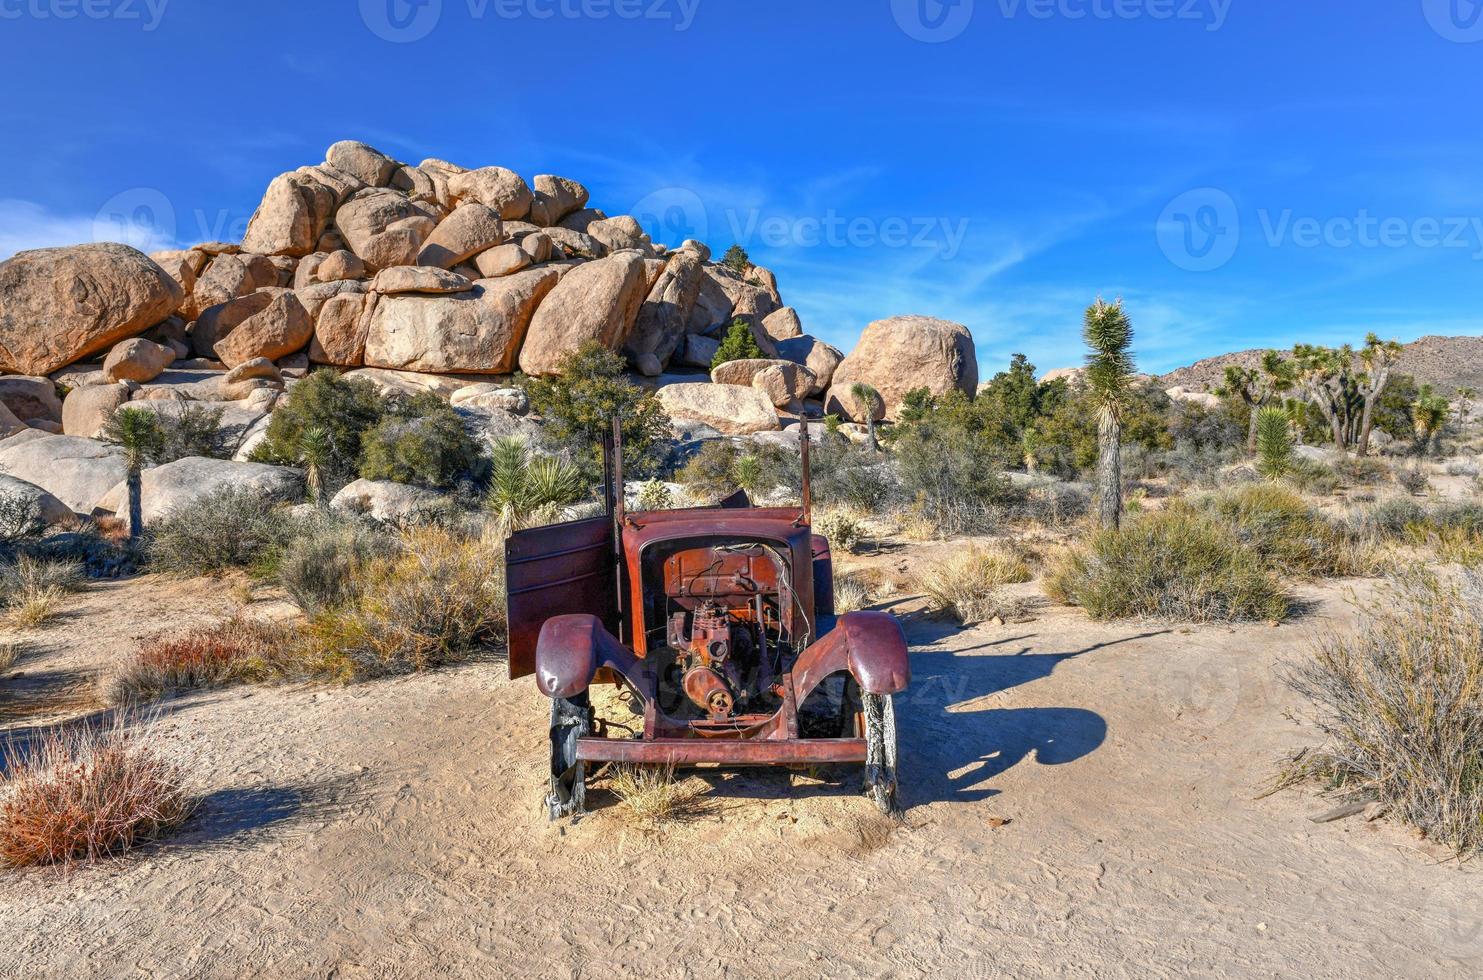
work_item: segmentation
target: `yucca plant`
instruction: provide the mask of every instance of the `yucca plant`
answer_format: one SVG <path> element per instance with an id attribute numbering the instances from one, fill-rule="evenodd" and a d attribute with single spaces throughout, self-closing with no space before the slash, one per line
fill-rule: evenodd
<path id="1" fill-rule="evenodd" d="M 1088 357 L 1086 380 L 1098 412 L 1099 461 L 1098 468 L 1098 514 L 1102 528 L 1116 529 L 1120 526 L 1122 509 L 1121 450 L 1122 426 L 1127 397 L 1132 381 L 1134 362 L 1131 350 L 1133 331 L 1121 301 L 1109 304 L 1099 298 L 1086 311 L 1084 319 L 1084 339 L 1091 351 Z"/>
<path id="2" fill-rule="evenodd" d="M 557 520 L 565 507 L 580 500 L 586 492 L 586 486 L 579 468 L 566 460 L 552 456 L 531 456 L 522 440 L 511 437 L 494 441 L 491 448 L 491 481 L 485 505 L 496 514 L 500 529 L 507 535 L 523 528 Z"/>
<path id="3" fill-rule="evenodd" d="M 122 449 L 127 470 L 126 483 L 128 515 L 128 532 L 131 539 L 137 538 L 142 531 L 142 470 L 162 448 L 165 438 L 158 416 L 149 411 L 136 408 L 123 408 L 111 414 L 100 433 L 102 441 L 113 443 Z"/>
<path id="4" fill-rule="evenodd" d="M 1439 435 L 1450 410 L 1450 406 L 1447 399 L 1435 393 L 1431 385 L 1424 385 L 1419 389 L 1418 398 L 1412 409 L 1413 422 L 1416 434 L 1418 452 L 1424 455 L 1428 452 Z"/>
<path id="5" fill-rule="evenodd" d="M 1263 476 L 1276 481 L 1292 470 L 1294 453 L 1291 419 L 1288 413 L 1280 408 L 1269 407 L 1260 409 L 1256 416 L 1256 433 L 1257 469 Z"/>
<path id="6" fill-rule="evenodd" d="M 876 434 L 876 423 L 873 406 L 880 396 L 878 391 L 872 386 L 864 382 L 856 382 L 850 386 L 850 393 L 855 405 L 863 410 L 869 443 L 872 452 L 879 452 L 879 445 Z"/>
<path id="7" fill-rule="evenodd" d="M 332 459 L 333 449 L 330 433 L 322 426 L 312 426 L 304 429 L 299 435 L 298 458 L 305 470 L 306 486 L 311 502 L 319 506 L 324 506 L 324 471 Z"/>

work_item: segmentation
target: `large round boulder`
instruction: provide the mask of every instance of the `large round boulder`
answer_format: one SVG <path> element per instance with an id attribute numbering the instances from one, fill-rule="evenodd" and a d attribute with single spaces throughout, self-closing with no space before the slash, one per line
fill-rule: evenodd
<path id="1" fill-rule="evenodd" d="M 30 375 L 45 375 L 146 330 L 170 316 L 184 301 L 184 289 L 169 273 L 142 252 L 123 244 L 103 243 L 20 252 L 0 265 L 0 370 Z"/>
<path id="2" fill-rule="evenodd" d="M 780 408 L 787 408 L 795 405 L 808 395 L 814 385 L 815 378 L 806 368 L 790 361 L 777 359 L 739 359 L 722 363 L 712 370 L 712 381 L 718 385 L 737 385 L 753 387 L 765 393 L 773 405 Z"/>
<path id="3" fill-rule="evenodd" d="M 499 167 L 486 167 L 453 175 L 448 179 L 448 188 L 454 198 L 461 203 L 472 201 L 492 208 L 503 218 L 509 220 L 525 220 L 529 215 L 534 198 L 526 182 L 512 171 Z"/>
<path id="4" fill-rule="evenodd" d="M 612 350 L 618 350 L 628 338 L 647 292 L 647 272 L 644 260 L 638 253 L 626 252 L 578 266 L 567 272 L 536 310 L 519 356 L 519 368 L 528 375 L 547 376 L 558 374 L 563 360 L 587 341 L 597 341 Z"/>
<path id="5" fill-rule="evenodd" d="M 532 269 L 509 276 L 479 281 L 470 291 L 444 295 L 383 295 L 371 315 L 365 345 L 364 362 L 367 366 L 430 373 L 476 373 L 503 374 L 512 372 L 538 305 L 557 287 L 559 276 L 553 269 Z"/>
<path id="6" fill-rule="evenodd" d="M 483 251 L 504 243 L 506 238 L 499 212 L 488 206 L 477 203 L 468 203 L 461 206 L 439 224 L 425 241 L 417 259 L 417 265 L 447 269 L 451 269 Z"/>
<path id="7" fill-rule="evenodd" d="M 248 491 L 264 498 L 289 502 L 297 501 L 303 494 L 303 474 L 292 468 L 203 457 L 188 457 L 144 470 L 141 476 L 141 499 L 143 519 L 146 524 L 156 522 L 177 508 L 223 489 L 230 488 Z M 121 513 L 127 508 L 127 487 L 120 481 L 98 501 L 98 509 Z"/>
<path id="8" fill-rule="evenodd" d="M 62 403 L 57 393 L 55 384 L 50 378 L 12 375 L 0 377 L 0 403 L 10 410 L 22 423 L 40 420 L 61 422 Z"/>
<path id="9" fill-rule="evenodd" d="M 843 353 L 836 348 L 813 337 L 803 336 L 779 341 L 777 345 L 780 358 L 805 366 L 815 378 L 814 384 L 808 395 L 815 396 L 825 393 L 832 383 L 835 370 L 844 359 Z"/>
<path id="10" fill-rule="evenodd" d="M 667 365 L 686 336 L 686 328 L 704 276 L 703 265 L 697 254 L 686 251 L 676 253 L 668 260 L 641 307 L 633 330 L 624 350 L 636 362 L 641 355 L 652 354 L 661 369 Z"/>
<path id="11" fill-rule="evenodd" d="M 655 395 L 661 406 L 672 419 L 703 423 L 724 434 L 740 435 L 781 429 L 781 423 L 775 407 L 766 394 L 754 388 L 723 384 L 679 383 L 660 388 Z"/>
<path id="12" fill-rule="evenodd" d="M 68 522 L 73 516 L 73 511 L 53 495 L 40 487 L 26 481 L 7 475 L 0 474 L 0 498 L 8 501 L 24 501 L 42 523 L 49 527 L 54 527 Z"/>
<path id="13" fill-rule="evenodd" d="M 436 505 L 441 498 L 437 492 L 415 486 L 388 481 L 378 481 L 359 479 L 345 486 L 333 498 L 330 506 L 336 510 L 368 516 L 376 520 L 389 523 L 399 523 L 415 517 L 418 513 Z"/>
<path id="14" fill-rule="evenodd" d="M 177 358 L 173 349 L 140 337 L 136 337 L 119 343 L 112 348 L 104 362 L 103 369 L 105 380 L 109 382 L 130 381 L 144 383 L 154 380 Z"/>
<path id="15" fill-rule="evenodd" d="M 259 357 L 275 360 L 305 348 L 313 334 L 313 320 L 291 289 L 265 289 L 234 301 L 231 306 L 242 306 L 246 315 L 226 335 L 215 340 L 214 347 L 217 357 L 230 368 Z"/>
<path id="16" fill-rule="evenodd" d="M 962 324 L 918 315 L 905 315 L 874 322 L 865 329 L 856 348 L 836 369 L 832 380 L 834 389 L 847 389 L 856 382 L 865 382 L 878 390 L 885 404 L 887 418 L 894 418 L 909 391 L 925 387 L 932 395 L 941 396 L 955 389 L 971 397 L 977 389 L 978 373 L 975 347 L 971 332 Z"/>
<path id="17" fill-rule="evenodd" d="M 534 198 L 530 211 L 530 218 L 533 223 L 543 227 L 557 224 L 570 213 L 585 207 L 590 193 L 582 184 L 562 177 L 544 174 L 533 177 Z"/>
<path id="18" fill-rule="evenodd" d="M 127 476 L 127 468 L 121 449 L 91 439 L 35 432 L 18 434 L 0 442 L 0 466 L 5 474 L 38 486 L 50 493 L 75 512 L 89 514 L 108 491 Z"/>

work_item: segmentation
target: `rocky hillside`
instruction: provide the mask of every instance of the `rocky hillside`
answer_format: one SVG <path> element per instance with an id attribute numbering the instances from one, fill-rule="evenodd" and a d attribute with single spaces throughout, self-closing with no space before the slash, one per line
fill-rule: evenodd
<path id="1" fill-rule="evenodd" d="M 1419 383 L 1432 385 L 1442 392 L 1449 394 L 1461 386 L 1483 390 L 1483 337 L 1464 336 L 1456 337 L 1427 336 L 1405 346 L 1397 370 L 1414 376 Z M 1205 359 L 1162 376 L 1159 380 L 1164 387 L 1180 387 L 1193 391 L 1208 391 L 1221 385 L 1226 365 L 1256 366 L 1266 352 L 1263 348 L 1221 355 Z"/>
<path id="2" fill-rule="evenodd" d="M 357 141 L 331 145 L 323 162 L 272 178 L 241 242 L 213 242 L 147 256 L 124 244 L 97 243 L 19 253 L 0 266 L 0 466 L 79 513 L 116 509 L 123 469 L 117 450 L 95 440 L 107 416 L 126 404 L 167 415 L 198 403 L 220 411 L 236 460 L 181 460 L 145 476 L 146 485 L 174 487 L 169 501 L 223 483 L 279 486 L 282 469 L 245 461 L 277 406 L 307 372 L 319 367 L 360 374 L 390 397 L 429 390 L 447 399 L 472 430 L 485 437 L 541 431 L 513 377 L 558 375 L 568 354 L 592 340 L 620 353 L 684 433 L 711 438 L 774 434 L 831 410 L 856 423 L 892 414 L 909 388 L 974 391 L 978 376 L 972 337 L 962 325 L 912 315 L 871 323 L 850 356 L 808 335 L 768 269 L 719 265 L 704 242 L 654 243 L 634 218 L 591 208 L 588 189 L 574 179 L 542 174 L 530 181 L 498 165 L 471 169 L 433 158 L 411 166 Z M 711 367 L 723 335 L 741 322 L 764 356 Z M 863 380 L 882 397 L 859 405 L 848 389 Z"/>

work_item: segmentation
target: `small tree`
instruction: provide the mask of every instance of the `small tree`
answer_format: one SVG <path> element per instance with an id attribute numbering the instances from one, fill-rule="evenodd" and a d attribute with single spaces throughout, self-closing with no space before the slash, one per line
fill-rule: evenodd
<path id="1" fill-rule="evenodd" d="M 1294 446 L 1291 419 L 1286 411 L 1277 407 L 1264 407 L 1256 413 L 1257 450 L 1257 470 L 1268 479 L 1277 480 L 1291 471 L 1293 464 Z"/>
<path id="2" fill-rule="evenodd" d="M 1091 352 L 1088 357 L 1086 380 L 1098 417 L 1098 510 L 1101 527 L 1114 529 L 1120 527 L 1121 509 L 1121 446 L 1123 417 L 1134 368 L 1132 349 L 1133 329 L 1120 300 L 1110 305 L 1099 298 L 1087 310 L 1084 317 L 1084 339 Z"/>
<path id="3" fill-rule="evenodd" d="M 872 386 L 864 382 L 854 382 L 849 389 L 851 397 L 857 409 L 861 410 L 865 417 L 869 445 L 872 451 L 878 453 L 880 448 L 877 438 L 874 407 L 876 400 L 880 398 L 878 391 Z"/>
<path id="4" fill-rule="evenodd" d="M 737 317 L 732 323 L 722 341 L 712 362 L 712 370 L 722 364 L 733 360 L 762 358 L 764 354 L 759 345 L 749 323 L 745 318 Z"/>
<path id="5" fill-rule="evenodd" d="M 126 482 L 128 517 L 128 532 L 131 539 L 136 539 L 142 531 L 142 470 L 163 447 L 165 439 L 157 414 L 140 408 L 121 408 L 109 417 L 100 434 L 102 440 L 117 445 L 122 449 L 127 470 Z"/>
<path id="6" fill-rule="evenodd" d="M 1226 367 L 1223 384 L 1218 393 L 1238 397 L 1244 402 L 1250 413 L 1247 444 L 1248 453 L 1256 453 L 1258 440 L 1257 421 L 1260 411 L 1293 386 L 1296 379 L 1292 365 L 1276 351 L 1267 351 L 1257 369 L 1231 365 Z"/>
<path id="7" fill-rule="evenodd" d="M 722 260 L 723 265 L 740 275 L 744 274 L 752 265 L 748 253 L 738 244 L 732 244 L 725 253 Z"/>
<path id="8" fill-rule="evenodd" d="M 1423 385 L 1412 411 L 1417 443 L 1417 452 L 1423 456 L 1428 453 L 1440 435 L 1450 409 L 1449 401 L 1435 393 L 1431 385 Z"/>

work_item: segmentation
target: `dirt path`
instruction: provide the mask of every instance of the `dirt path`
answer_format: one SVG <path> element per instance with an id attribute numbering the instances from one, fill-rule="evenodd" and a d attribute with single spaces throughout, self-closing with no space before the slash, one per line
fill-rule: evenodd
<path id="1" fill-rule="evenodd" d="M 159 728 L 191 762 L 207 802 L 185 835 L 139 856 L 80 873 L 0 877 L 0 976 L 340 977 L 465 976 L 1153 976 L 1465 977 L 1483 970 L 1482 879 L 1396 826 L 1353 820 L 1319 826 L 1308 819 L 1328 805 L 1310 794 L 1286 793 L 1256 801 L 1277 757 L 1306 736 L 1285 714 L 1299 707 L 1272 674 L 1324 617 L 1348 615 L 1336 586 L 1308 592 L 1315 609 L 1298 625 L 1231 630 L 1089 625 L 1077 612 L 1051 609 L 1033 623 L 956 632 L 928 619 L 911 622 L 915 687 L 899 704 L 907 825 L 878 842 L 867 805 L 843 787 L 778 774 L 712 775 L 712 812 L 657 837 L 634 828 L 602 792 L 592 794 L 599 811 L 573 826 L 548 827 L 539 811 L 546 705 L 528 682 L 508 683 L 491 664 L 345 689 L 236 689 L 174 703 Z"/>

